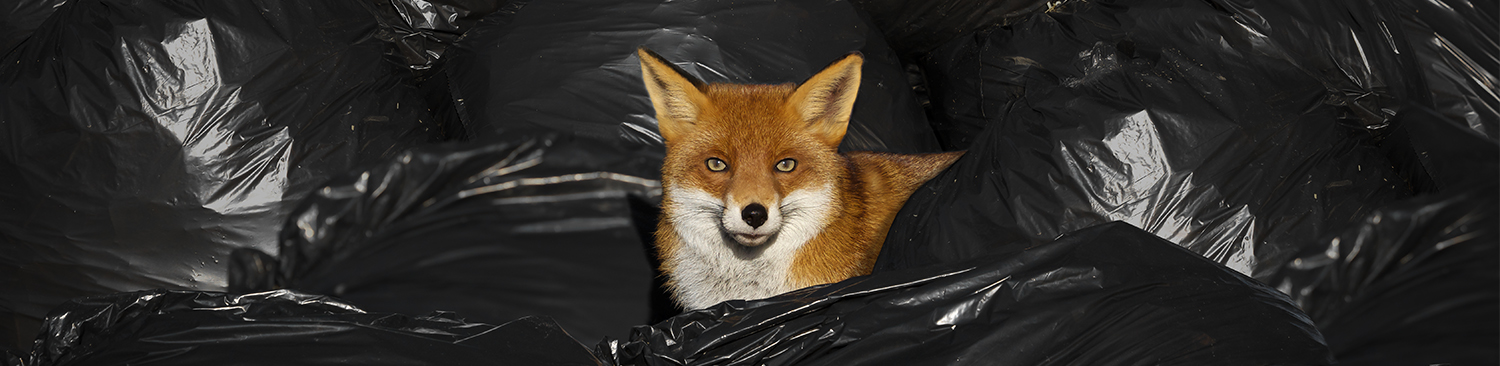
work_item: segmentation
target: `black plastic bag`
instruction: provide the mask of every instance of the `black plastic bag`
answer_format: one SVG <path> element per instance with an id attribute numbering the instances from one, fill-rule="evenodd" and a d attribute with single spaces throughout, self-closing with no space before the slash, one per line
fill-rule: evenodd
<path id="1" fill-rule="evenodd" d="M 660 195 L 660 183 L 631 173 L 655 168 L 661 159 L 655 150 L 631 150 L 612 144 L 563 137 L 547 136 L 500 142 L 414 149 L 373 168 L 335 179 L 295 209 L 282 231 L 279 254 L 273 257 L 253 250 L 238 251 L 231 269 L 231 291 L 241 293 L 283 288 L 336 296 L 371 311 L 417 314 L 449 310 L 477 322 L 500 323 L 531 315 L 552 317 L 579 339 L 589 343 L 653 320 L 654 305 L 672 311 L 654 280 L 649 234 L 655 228 L 655 216 L 636 207 L 649 207 Z"/>
<path id="2" fill-rule="evenodd" d="M 61 6 L 66 0 L 20 0 L 8 2 L 8 6 L 0 10 L 0 54 L 8 53 L 17 45 L 30 36 L 33 31 L 55 11 L 57 7 Z"/>
<path id="3" fill-rule="evenodd" d="M 1466 29 L 1442 19 L 1475 20 L 1461 12 L 1420 14 L 1393 28 L 1391 11 L 1430 4 L 1387 4 L 1355 12 L 1349 3 L 1296 4 L 1055 2 L 1046 13 L 948 45 L 927 61 L 944 119 L 936 119 L 946 147 L 972 149 L 959 166 L 922 189 L 897 221 L 876 274 L 763 300 L 733 301 L 638 329 L 629 339 L 601 342 L 590 356 L 549 322 L 527 318 L 498 327 L 439 316 L 409 318 L 438 308 L 496 324 L 528 314 L 558 313 L 561 327 L 587 341 L 647 318 L 651 277 L 645 229 L 654 224 L 649 204 L 659 148 L 649 140 L 650 120 L 597 119 L 589 104 L 545 105 L 579 115 L 502 115 L 466 120 L 485 144 L 425 148 L 389 157 L 382 164 L 338 178 L 297 209 L 281 234 L 278 254 L 243 248 L 233 256 L 230 285 L 237 290 L 284 288 L 342 296 L 346 302 L 282 291 L 244 296 L 162 291 L 83 299 L 57 310 L 32 357 L 36 364 L 143 361 L 170 363 L 280 362 L 449 363 L 495 362 L 613 364 L 849 363 L 1184 364 L 1325 364 L 1332 361 L 1320 330 L 1341 362 L 1494 362 L 1482 354 L 1495 336 L 1495 156 L 1482 73 L 1453 73 L 1466 57 L 1486 66 L 1484 37 L 1451 40 L 1452 47 L 1409 48 L 1410 28 Z M 449 38 L 413 40 L 447 28 L 448 20 L 390 31 L 405 35 L 391 67 L 423 71 Z M 618 58 L 603 83 L 623 89 L 635 60 Z M 1246 38 L 1293 50 L 1276 54 L 1234 53 Z M 568 138 L 533 132 L 595 122 L 595 132 Z M 438 75 L 482 86 L 480 63 Z M 1204 54 L 1204 29 L 1239 34 Z M 529 16 L 513 5 L 492 19 L 492 28 Z M 592 91 L 615 96 L 648 112 L 639 91 Z M 1343 33 L 1367 47 L 1354 59 L 1347 42 L 1327 40 Z M 1256 38 L 1237 30 L 1266 29 L 1302 31 Z M 1459 86 L 1422 88 L 1436 74 Z M 1251 273 L 1293 295 L 1292 299 L 1240 273 Z M 466 95 L 458 109 L 497 99 Z M 585 52 L 572 43 L 545 43 L 562 51 Z M 494 48 L 496 59 L 525 57 Z M 331 339 L 336 348 L 317 347 L 311 340 Z M 1107 221 L 1125 218 L 1148 231 Z"/>
<path id="4" fill-rule="evenodd" d="M 1465 0 L 1372 2 L 1361 0 L 1316 2 L 1227 0 L 1206 2 L 1055 2 L 1005 26 L 995 27 L 951 41 L 925 57 L 937 110 L 933 121 L 945 148 L 963 148 L 1014 105 L 1028 107 L 1055 88 L 1102 96 L 1121 95 L 1125 104 L 1144 102 L 1158 108 L 1175 107 L 1190 117 L 1227 119 L 1230 124 L 1301 125 L 1287 122 L 1332 113 L 1343 123 L 1378 133 L 1408 103 L 1430 107 L 1453 119 L 1461 120 L 1492 139 L 1500 137 L 1500 94 L 1495 90 L 1500 66 L 1500 44 L 1495 41 L 1496 11 L 1494 2 L 1471 3 Z M 1162 100 L 1135 100 L 1158 90 L 1170 90 L 1178 98 Z M 1251 125 L 1250 134 L 1266 127 Z"/>
<path id="5" fill-rule="evenodd" d="M 0 289 L 0 348 L 14 349 L 31 340 L 42 317 L 50 308 L 73 297 L 153 288 L 219 290 L 226 288 L 225 261 L 232 249 L 250 247 L 275 252 L 276 229 L 296 202 L 329 177 L 394 155 L 407 148 L 445 139 L 447 118 L 431 114 L 405 65 L 385 55 L 395 48 L 373 36 L 382 29 L 365 6 L 357 3 L 113 1 L 73 1 L 62 5 L 0 59 Z"/>
<path id="6" fill-rule="evenodd" d="M 1282 293 L 1131 226 L 1115 222 L 1075 232 L 1053 242 L 1012 253 L 855 278 L 830 285 L 809 288 L 764 300 L 734 300 L 706 309 L 690 312 L 650 327 L 637 328 L 628 340 L 602 342 L 596 354 L 621 364 L 648 365 L 702 364 L 831 365 L 879 364 L 932 365 L 991 364 L 1040 365 L 1148 364 L 1169 365 L 1329 364 L 1330 360 L 1317 329 Z"/>
<path id="7" fill-rule="evenodd" d="M 1047 241 L 1062 233 L 1114 220 L 1129 222 L 1259 279 L 1317 239 L 1331 236 L 1382 206 L 1413 195 L 1408 173 L 1396 169 L 1381 145 L 1403 103 L 1425 98 L 1421 75 L 1399 31 L 1398 3 L 1360 7 L 1354 2 L 1268 2 L 1249 7 L 1232 3 L 1179 1 L 1066 2 L 1012 25 L 994 28 L 955 41 L 934 52 L 928 61 L 934 105 L 941 109 L 933 124 L 946 148 L 971 147 L 967 156 L 932 183 L 932 190 L 916 193 L 894 226 L 878 268 L 898 268 L 1009 250 L 989 245 L 998 237 L 1021 244 Z M 1363 45 L 1363 57 L 1349 56 Z"/>
<path id="8" fill-rule="evenodd" d="M 880 28 L 893 49 L 897 51 L 904 61 L 911 61 L 960 36 L 974 31 L 1023 19 L 1033 12 L 1063 3 L 1059 1 L 1031 0 L 1004 0 L 996 1 L 974 0 L 935 0 L 919 1 L 897 0 L 851 0 L 855 4 L 869 13 L 874 23 Z"/>
<path id="9" fill-rule="evenodd" d="M 766 83 L 801 82 L 849 51 L 861 51 L 866 58 L 859 96 L 842 149 L 905 152 L 930 152 L 938 149 L 925 117 L 912 94 L 903 69 L 881 37 L 851 3 L 821 1 L 719 0 L 653 1 L 577 0 L 528 2 L 517 11 L 500 11 L 483 20 L 454 47 L 445 68 L 461 118 L 477 140 L 484 140 L 532 130 L 558 131 L 604 141 L 621 141 L 660 149 L 662 142 L 642 80 L 635 49 L 645 45 L 705 82 Z"/>
<path id="10" fill-rule="evenodd" d="M 1500 338 L 1500 242 L 1500 166 L 1500 144 L 1485 138 L 1461 120 L 1450 120 L 1426 108 L 1412 107 L 1393 121 L 1394 130 L 1385 144 L 1393 161 L 1413 175 L 1411 181 L 1438 193 L 1387 205 L 1336 236 L 1306 246 L 1299 255 L 1264 280 L 1290 295 L 1323 331 L 1336 358 L 1344 365 L 1375 364 L 1500 364 L 1495 348 Z"/>
<path id="11" fill-rule="evenodd" d="M 405 61 L 410 69 L 421 72 L 425 76 L 443 61 L 448 49 L 471 27 L 486 16 L 497 11 L 515 11 L 523 5 L 523 1 L 493 0 L 449 0 L 437 1 L 409 0 L 379 0 L 361 3 L 377 18 L 382 29 L 375 36 L 396 46 L 400 58 Z"/>
<path id="12" fill-rule="evenodd" d="M 1488 137 L 1462 119 L 1455 119 L 1422 106 L 1409 106 L 1404 113 L 1393 120 L 1391 131 L 1380 146 L 1394 166 L 1417 191 L 1431 193 L 1454 193 L 1500 186 L 1500 141 Z"/>
<path id="13" fill-rule="evenodd" d="M 1500 139 L 1500 95 L 1495 90 L 1500 87 L 1500 34 L 1494 31 L 1500 28 L 1500 2 L 1459 0 L 1407 0 L 1393 2 L 1394 15 L 1386 18 L 1398 18 L 1413 58 L 1406 67 L 1413 67 L 1423 75 L 1419 82 L 1409 82 L 1406 87 L 1413 90 L 1411 105 L 1435 110 L 1447 120 L 1462 121 L 1465 126 L 1490 140 Z M 1390 28 L 1395 21 L 1388 21 L 1385 27 Z"/>
<path id="14" fill-rule="evenodd" d="M 762 300 L 729 302 L 678 316 L 654 326 L 637 328 L 629 341 L 602 341 L 592 355 L 553 322 L 527 317 L 499 326 L 462 321 L 450 313 L 421 317 L 366 312 L 350 303 L 286 290 L 233 296 L 217 293 L 156 291 L 80 299 L 57 309 L 49 316 L 45 336 L 33 351 L 30 365 L 267 363 L 450 364 L 496 363 L 559 364 L 886 364 L 898 360 L 904 364 L 1328 364 L 1328 354 L 1317 331 L 1282 293 L 1130 226 L 1116 223 L 1083 230 L 1051 243 L 1009 255 L 862 277 Z"/>
<path id="15" fill-rule="evenodd" d="M 46 337 L 36 345 L 29 365 L 135 365 L 278 364 L 441 365 L 512 364 L 599 364 L 591 354 L 548 319 L 524 318 L 500 326 L 463 321 L 452 314 L 439 313 L 421 317 L 366 312 L 357 307 L 334 299 L 288 291 L 277 291 L 233 296 L 220 293 L 157 290 L 79 299 L 59 307 L 47 317 Z"/>
<path id="16" fill-rule="evenodd" d="M 1435 364 L 1496 364 L 1500 359 L 1494 348 L 1500 341 L 1500 272 L 1500 229 L 1500 211 L 1495 204 L 1500 198 L 1496 188 L 1426 197 L 1387 206 L 1369 216 L 1366 220 L 1318 246 L 1312 246 L 1268 280 L 1292 296 L 1323 332 L 1334 355 L 1342 365 Z"/>
<path id="17" fill-rule="evenodd" d="M 1495 278 L 1497 162 L 1493 69 L 1496 47 L 1481 30 L 1494 21 L 1467 16 L 1464 1 L 1417 16 L 1442 3 L 1261 2 L 1252 7 L 1230 2 L 1126 2 L 1066 2 L 1018 23 L 981 32 L 946 45 L 928 58 L 938 134 L 948 148 L 969 147 L 965 157 L 913 196 L 894 224 L 875 273 L 1019 251 L 1080 227 L 1118 218 L 1291 293 L 1318 324 L 1340 362 L 1494 362 L 1497 285 Z"/>

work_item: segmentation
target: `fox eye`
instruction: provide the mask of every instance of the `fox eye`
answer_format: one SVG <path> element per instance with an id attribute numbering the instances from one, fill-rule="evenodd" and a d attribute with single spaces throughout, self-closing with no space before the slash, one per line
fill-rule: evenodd
<path id="1" fill-rule="evenodd" d="M 789 172 L 793 171 L 796 167 L 797 161 L 791 158 L 787 158 L 780 161 L 775 166 L 778 171 L 785 172 Z"/>
<path id="2" fill-rule="evenodd" d="M 709 170 L 715 172 L 724 171 L 727 167 L 727 163 L 722 160 L 718 158 L 710 158 L 706 160 L 706 165 Z"/>

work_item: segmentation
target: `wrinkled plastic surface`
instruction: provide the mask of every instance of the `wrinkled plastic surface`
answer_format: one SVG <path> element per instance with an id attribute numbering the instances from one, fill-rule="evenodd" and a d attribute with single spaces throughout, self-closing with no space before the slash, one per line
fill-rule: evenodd
<path id="1" fill-rule="evenodd" d="M 642 83 L 635 48 L 646 45 L 704 82 L 767 83 L 799 83 L 848 52 L 861 51 L 866 57 L 862 80 L 849 130 L 841 147 L 847 150 L 911 152 L 937 152 L 936 140 L 911 92 L 903 69 L 876 29 L 869 25 L 851 3 L 834 1 L 706 0 L 667 1 L 570 0 L 529 2 L 517 11 L 499 11 L 482 21 L 453 48 L 446 71 L 460 115 L 476 139 L 483 140 L 536 129 L 576 134 L 588 138 L 662 148 L 649 98 Z"/>
<path id="2" fill-rule="evenodd" d="M 467 30 L 484 17 L 498 11 L 514 11 L 525 3 L 517 1 L 497 0 L 455 0 L 443 1 L 405 0 L 381 0 L 360 3 L 370 10 L 379 22 L 381 29 L 375 36 L 396 46 L 396 55 L 414 71 L 430 71 L 446 56 L 448 50 Z"/>
<path id="3" fill-rule="evenodd" d="M 412 317 L 435 309 L 456 310 L 466 319 L 498 324 L 523 315 L 557 312 L 561 327 L 586 342 L 648 316 L 649 256 L 639 229 L 650 226 L 650 180 L 660 149 L 624 133 L 555 137 L 528 129 L 570 129 L 564 118 L 527 112 L 465 121 L 501 125 L 477 145 L 434 147 L 392 156 L 328 184 L 291 216 L 277 246 L 236 250 L 229 283 L 238 290 L 277 288 L 343 296 L 345 302 L 287 292 L 232 296 L 200 292 L 150 292 L 81 300 L 57 310 L 32 357 L 38 365 L 58 362 L 263 363 L 478 363 L 471 355 L 493 362 L 537 363 L 734 364 L 966 363 L 1093 364 L 1133 361 L 1152 364 L 1307 364 L 1346 363 L 1494 363 L 1497 251 L 1493 81 L 1493 2 L 1360 3 L 1110 2 L 1052 2 L 1050 9 L 945 45 L 925 61 L 943 147 L 971 150 L 955 167 L 917 193 L 896 223 L 876 274 L 764 300 L 730 302 L 640 328 L 631 337 L 598 343 L 593 357 L 547 322 L 528 317 L 504 327 L 457 321 L 451 316 Z M 447 37 L 434 38 L 383 50 L 390 73 L 423 72 Z M 612 81 L 588 85 L 645 109 L 643 93 L 623 89 L 635 60 L 619 58 L 605 68 Z M 498 48 L 484 52 L 515 58 L 587 52 L 591 38 L 579 32 L 578 41 L 545 43 L 547 53 Z M 614 99 L 564 104 L 603 132 L 632 123 L 582 112 Z M 401 40 L 441 32 L 462 17 L 438 16 L 430 26 L 409 25 Z M 520 23 L 526 7 L 501 8 L 490 31 Z M 45 138 L 3 151 L 58 155 Z M 0 69 L 10 89 L 16 71 L 73 64 L 23 60 L 31 69 Z M 476 63 L 468 71 L 437 73 L 479 86 Z M 73 286 L 117 283 L 77 278 L 46 279 Z M 47 195 L 24 190 L 15 197 L 41 201 Z M 1250 274 L 1291 295 L 1291 299 L 1243 275 Z M 547 35 L 512 29 L 492 36 Z M 544 65 L 564 71 L 575 66 L 553 61 Z M 0 187 L 19 186 L 1 173 Z M 392 31 L 363 19 L 366 29 Z M 21 91 L 4 89 L 6 104 Z M 762 47 L 752 38 L 736 47 Z"/>
<path id="4" fill-rule="evenodd" d="M 1431 108 L 1449 120 L 1460 121 L 1469 128 L 1491 140 L 1500 139 L 1500 31 L 1500 2 L 1459 0 L 1408 0 L 1395 2 L 1389 14 L 1399 17 L 1407 42 L 1413 54 L 1408 67 L 1415 66 L 1421 73 L 1420 83 L 1408 78 L 1406 87 L 1412 89 L 1411 103 L 1424 108 Z M 1395 23 L 1388 14 L 1384 19 L 1389 29 Z"/>
<path id="5" fill-rule="evenodd" d="M 1380 147 L 1403 105 L 1440 99 L 1432 95 L 1448 93 L 1471 104 L 1445 104 L 1442 114 L 1473 115 L 1475 130 L 1486 136 L 1495 124 L 1493 74 L 1483 69 L 1450 69 L 1451 64 L 1427 63 L 1412 47 L 1403 23 L 1414 2 L 1258 2 L 1253 6 L 1232 2 L 1090 2 L 1065 2 L 1009 26 L 989 29 L 944 45 L 927 60 L 932 99 L 939 112 L 933 123 L 946 148 L 970 148 L 968 155 L 911 200 L 894 227 L 878 268 L 899 268 L 1010 250 L 990 245 L 996 237 L 1019 245 L 1049 241 L 1059 234 L 1113 220 L 1126 221 L 1258 279 L 1289 259 L 1314 238 L 1326 238 L 1381 207 L 1418 193 Z M 1426 83 L 1419 66 L 1457 75 L 1479 89 L 1447 90 Z M 1479 38 L 1476 59 L 1492 58 L 1496 49 Z M 1478 21 L 1459 28 L 1478 33 L 1493 21 Z M 1463 50 L 1453 47 L 1448 55 L 1459 58 Z M 1470 32 L 1455 32 L 1450 38 L 1466 38 Z"/>
<path id="6" fill-rule="evenodd" d="M 707 309 L 690 312 L 650 327 L 638 328 L 628 340 L 601 343 L 597 354 L 622 364 L 647 365 L 711 364 L 820 365 L 963 365 L 967 364 L 1064 365 L 1131 364 L 1192 365 L 1326 364 L 1331 362 L 1321 337 L 1308 319 L 1280 292 L 1129 225 L 1113 223 L 1071 233 L 1057 241 L 1013 253 L 855 278 L 828 286 L 805 289 L 765 300 L 727 302 Z"/>
<path id="7" fill-rule="evenodd" d="M 334 299 L 288 291 L 278 291 L 240 295 L 218 293 L 160 290 L 119 294 L 75 300 L 54 310 L 47 318 L 47 338 L 36 345 L 29 366 L 72 365 L 135 365 L 300 364 L 414 365 L 549 364 L 599 365 L 589 352 L 549 319 L 525 318 L 501 325 L 469 322 L 444 312 L 420 317 L 367 312 L 351 304 Z"/>
<path id="8" fill-rule="evenodd" d="M 948 0 L 909 1 L 903 0 L 851 0 L 854 4 L 867 12 L 876 26 L 880 28 L 893 49 L 898 51 L 904 60 L 922 56 L 962 34 L 1023 19 L 1030 14 L 1051 4 L 1056 5 L 1063 2 L 1039 0 L 1004 0 L 994 1 Z"/>
<path id="9" fill-rule="evenodd" d="M 0 347 L 11 349 L 32 339 L 41 317 L 52 307 L 77 296 L 156 288 L 215 290 L 225 289 L 225 262 L 232 249 L 250 247 L 275 252 L 276 229 L 297 200 L 335 174 L 389 157 L 407 148 L 444 139 L 444 119 L 431 115 L 405 67 L 384 57 L 393 47 L 371 36 L 380 29 L 374 17 L 359 3 L 110 1 L 72 1 L 61 6 L 0 60 L 0 289 Z"/>
<path id="10" fill-rule="evenodd" d="M 1404 0 L 1391 2 L 1345 0 L 1313 3 L 1290 1 L 1235 1 L 1142 3 L 1133 1 L 1089 2 L 1057 2 L 1007 26 L 996 27 L 957 39 L 935 50 L 925 61 L 939 112 L 932 120 L 946 149 L 967 147 L 991 121 L 1001 120 L 1010 108 L 1049 98 L 1053 88 L 1094 95 L 1123 95 L 1129 103 L 1160 90 L 1180 96 L 1152 107 L 1175 107 L 1192 118 L 1210 112 L 1234 125 L 1264 120 L 1280 106 L 1305 118 L 1331 112 L 1345 124 L 1379 131 L 1408 103 L 1426 106 L 1465 123 L 1493 140 L 1500 125 L 1500 81 L 1500 45 L 1495 34 L 1497 6 L 1494 2 Z"/>
<path id="11" fill-rule="evenodd" d="M 1356 226 L 1293 259 L 1270 282 L 1293 297 L 1325 334 L 1330 348 L 1342 365 L 1439 364 L 1500 364 L 1500 355 L 1495 352 L 1500 340 L 1500 271 L 1500 211 L 1495 203 L 1500 201 L 1500 188 L 1492 187 L 1480 190 L 1441 195 L 1394 204 L 1377 211 Z"/>
<path id="12" fill-rule="evenodd" d="M 1397 170 L 1406 175 L 1408 183 L 1420 192 L 1437 193 L 1453 193 L 1500 186 L 1500 141 L 1486 136 L 1462 119 L 1456 119 L 1423 106 L 1413 105 L 1393 120 L 1391 131 L 1382 143 L 1381 148 Z"/>
<path id="13" fill-rule="evenodd" d="M 237 251 L 230 271 L 232 292 L 248 292 L 282 288 L 336 296 L 372 311 L 423 314 L 434 311 L 454 311 L 473 321 L 501 323 L 529 315 L 551 316 L 580 340 L 590 343 L 652 320 L 653 305 L 668 306 L 655 283 L 648 236 L 655 226 L 655 215 L 637 217 L 634 205 L 650 206 L 660 195 L 660 182 L 638 176 L 636 172 L 655 170 L 661 158 L 654 150 L 629 150 L 621 146 L 564 137 L 548 136 L 482 144 L 423 148 L 403 153 L 380 165 L 333 180 L 296 209 L 282 231 L 279 254 L 275 257 L 250 250 Z"/>
<path id="14" fill-rule="evenodd" d="M 1497 283 L 1495 279 L 1497 163 L 1494 64 L 1493 19 L 1471 16 L 1481 10 L 1466 2 L 1257 2 L 1254 7 L 1234 2 L 1120 2 L 1067 2 L 1012 25 L 979 32 L 941 47 L 925 61 L 938 116 L 932 120 L 946 148 L 968 147 L 966 156 L 911 197 L 893 225 L 875 273 L 1023 251 L 1074 229 L 1121 219 L 1234 269 L 1286 290 L 1313 316 L 1341 363 L 1495 363 Z"/>
<path id="15" fill-rule="evenodd" d="M 1500 357 L 1494 350 L 1500 339 L 1500 259 L 1500 155 L 1500 144 L 1482 137 L 1462 120 L 1453 120 L 1425 108 L 1412 107 L 1393 121 L 1394 130 L 1387 142 L 1392 160 L 1414 173 L 1413 183 L 1422 182 L 1437 193 L 1384 206 L 1340 234 L 1305 247 L 1302 252 L 1265 280 L 1293 298 L 1322 329 L 1335 356 L 1343 365 L 1410 364 L 1498 364 Z"/>
<path id="16" fill-rule="evenodd" d="M 60 6 L 65 3 L 65 0 L 18 0 L 7 2 L 0 6 L 0 54 L 6 54 L 27 37 Z"/>
<path id="17" fill-rule="evenodd" d="M 1117 223 L 1084 230 L 1023 252 L 854 279 L 759 301 L 733 301 L 636 329 L 629 340 L 600 342 L 593 356 L 552 322 L 527 317 L 499 326 L 463 321 L 448 313 L 419 317 L 367 312 L 347 302 L 285 290 L 233 296 L 216 293 L 154 291 L 81 299 L 55 310 L 48 318 L 47 337 L 35 347 L 30 365 L 279 363 L 434 364 L 620 364 L 649 365 L 704 364 L 890 364 L 1040 364 L 1329 364 L 1328 354 L 1316 329 L 1281 293 L 1133 227 Z"/>

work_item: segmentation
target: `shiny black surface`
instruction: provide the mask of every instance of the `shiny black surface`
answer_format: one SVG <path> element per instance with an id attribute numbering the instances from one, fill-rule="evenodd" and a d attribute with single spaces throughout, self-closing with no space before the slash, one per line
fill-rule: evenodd
<path id="1" fill-rule="evenodd" d="M 327 2 L 22 1 L 0 19 L 0 336 L 9 364 L 778 364 L 1496 364 L 1500 301 L 1500 111 L 1495 3 L 1458 0 L 1340 1 L 673 1 L 664 2 L 545 1 Z M 869 57 L 854 126 L 844 148 L 908 151 L 967 149 L 965 157 L 914 195 L 895 221 L 875 274 L 766 299 L 735 301 L 675 316 L 661 295 L 649 245 L 661 152 L 632 51 L 644 43 L 706 81 L 797 82 L 849 50 Z M 930 102 L 926 116 L 909 88 Z"/>

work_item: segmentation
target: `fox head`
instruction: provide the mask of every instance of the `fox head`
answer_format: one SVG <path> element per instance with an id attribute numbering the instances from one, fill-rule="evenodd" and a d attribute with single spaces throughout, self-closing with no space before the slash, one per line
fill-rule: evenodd
<path id="1" fill-rule="evenodd" d="M 805 241 L 825 226 L 838 180 L 848 173 L 847 161 L 837 150 L 847 128 L 859 86 L 863 57 L 857 53 L 847 54 L 801 84 L 759 85 L 731 84 L 704 84 L 694 80 L 650 50 L 638 49 L 643 76 L 667 150 L 663 171 L 663 184 L 666 194 L 665 210 L 677 226 L 700 226 L 693 235 L 728 238 L 747 248 L 782 240 Z"/>

